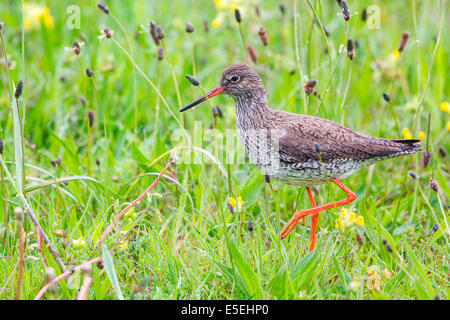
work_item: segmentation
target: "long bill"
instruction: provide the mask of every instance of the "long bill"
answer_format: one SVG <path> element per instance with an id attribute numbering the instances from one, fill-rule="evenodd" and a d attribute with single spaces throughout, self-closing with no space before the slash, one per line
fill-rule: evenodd
<path id="1" fill-rule="evenodd" d="M 203 96 L 189 104 L 181 109 L 180 108 L 180 112 L 183 112 L 197 105 L 206 100 L 206 98 L 211 98 L 221 93 L 222 92 L 224 88 L 220 86 L 217 86 L 217 87 L 206 93 L 207 94 Z"/>

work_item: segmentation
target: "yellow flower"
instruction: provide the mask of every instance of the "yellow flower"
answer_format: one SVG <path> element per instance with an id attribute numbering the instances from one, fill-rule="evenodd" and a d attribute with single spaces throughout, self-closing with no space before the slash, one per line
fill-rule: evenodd
<path id="1" fill-rule="evenodd" d="M 222 24 L 222 19 L 218 18 L 217 18 L 213 20 L 212 25 L 215 28 L 219 28 Z"/>
<path id="2" fill-rule="evenodd" d="M 402 131 L 402 136 L 403 134 L 404 139 L 412 139 L 412 137 L 408 128 L 405 127 Z"/>
<path id="3" fill-rule="evenodd" d="M 232 197 L 230 197 L 228 201 L 228 204 L 232 206 L 234 209 L 236 206 L 236 199 Z"/>
<path id="4" fill-rule="evenodd" d="M 240 195 L 237 199 L 237 202 L 242 206 L 243 206 L 245 202 L 243 201 L 241 196 Z"/>
<path id="5" fill-rule="evenodd" d="M 400 53 L 397 49 L 393 51 L 392 56 L 394 60 L 394 61 L 398 61 L 400 56 Z"/>
<path id="6" fill-rule="evenodd" d="M 117 246 L 118 249 L 121 250 L 126 250 L 128 247 L 128 243 L 124 240 L 122 240 Z"/>
<path id="7" fill-rule="evenodd" d="M 446 101 L 440 103 L 440 110 L 447 113 L 450 113 L 450 103 Z"/>
<path id="8" fill-rule="evenodd" d="M 24 6 L 24 28 L 27 30 L 38 28 L 42 24 L 48 29 L 52 28 L 54 24 L 54 20 L 51 14 L 50 15 L 50 10 L 47 6 L 43 6 L 35 4 L 31 4 L 25 1 Z"/>
<path id="9" fill-rule="evenodd" d="M 357 216 L 355 222 L 356 225 L 363 226 L 365 225 L 364 218 L 361 216 Z"/>
<path id="10" fill-rule="evenodd" d="M 448 131 L 450 131 L 450 121 L 448 121 L 446 125 L 447 132 Z"/>
<path id="11" fill-rule="evenodd" d="M 356 220 L 356 216 L 354 212 L 352 212 L 350 213 L 348 218 L 349 222 L 354 222 Z"/>
<path id="12" fill-rule="evenodd" d="M 339 215 L 339 217 L 336 221 L 335 228 L 339 229 L 340 228 L 350 227 L 354 224 L 360 225 L 364 225 L 364 220 L 362 216 L 356 216 L 356 215 L 352 210 L 348 210 L 344 208 L 341 208 Z"/>
<path id="13" fill-rule="evenodd" d="M 80 238 L 73 240 L 72 239 L 72 244 L 74 247 L 75 248 L 80 248 L 87 247 L 85 240 L 81 237 Z"/>
<path id="14" fill-rule="evenodd" d="M 226 4 L 224 0 L 214 0 L 214 3 L 218 9 L 224 9 L 226 8 Z"/>
<path id="15" fill-rule="evenodd" d="M 233 3 L 230 7 L 230 8 L 233 13 L 238 6 L 238 4 L 237 3 Z"/>
<path id="16" fill-rule="evenodd" d="M 424 140 L 425 138 L 425 133 L 422 131 L 421 130 L 418 134 L 418 138 L 421 140 Z"/>

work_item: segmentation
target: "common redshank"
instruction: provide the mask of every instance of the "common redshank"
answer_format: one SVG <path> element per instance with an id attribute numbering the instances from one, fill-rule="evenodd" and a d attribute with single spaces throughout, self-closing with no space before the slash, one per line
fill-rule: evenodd
<path id="1" fill-rule="evenodd" d="M 205 94 L 209 98 L 221 94 L 231 95 L 235 102 L 237 131 L 239 140 L 250 161 L 273 179 L 285 184 L 305 187 L 311 205 L 310 209 L 296 211 L 281 232 L 281 238 L 286 237 L 294 228 L 299 220 L 311 214 L 310 246 L 309 251 L 314 249 L 318 216 L 320 211 L 349 204 L 356 199 L 356 195 L 340 181 L 356 171 L 377 161 L 417 152 L 422 149 L 417 140 L 386 139 L 364 135 L 331 121 L 313 116 L 292 113 L 269 108 L 265 89 L 259 76 L 251 67 L 245 64 L 233 64 L 224 70 L 218 86 Z M 325 183 L 330 181 L 335 184 L 347 194 L 345 199 L 322 205 L 316 206 L 310 186 Z M 205 95 L 179 110 L 183 112 L 206 100 Z"/>

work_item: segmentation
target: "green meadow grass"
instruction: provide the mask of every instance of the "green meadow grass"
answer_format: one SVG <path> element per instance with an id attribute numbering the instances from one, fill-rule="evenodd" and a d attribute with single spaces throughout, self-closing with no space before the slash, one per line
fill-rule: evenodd
<path id="1" fill-rule="evenodd" d="M 42 299 L 73 299 L 91 278 L 87 299 L 347 299 L 447 299 L 449 295 L 449 160 L 438 148 L 449 151 L 449 112 L 440 109 L 441 102 L 450 101 L 448 78 L 449 62 L 448 1 L 407 1 L 347 1 L 353 17 L 346 24 L 336 1 L 299 0 L 283 1 L 285 15 L 275 1 L 257 1 L 242 6 L 242 30 L 246 43 L 253 45 L 259 60 L 253 65 L 244 48 L 232 9 L 218 9 L 212 1 L 135 1 L 131 2 L 107 1 L 112 16 L 101 12 L 94 1 L 75 1 L 80 13 L 80 29 L 70 29 L 73 1 L 31 1 L 48 8 L 54 22 L 46 26 L 44 22 L 23 31 L 22 1 L 3 1 L 0 5 L 0 20 L 4 22 L 0 47 L 0 138 L 3 142 L 0 229 L 0 299 L 33 299 L 47 282 L 45 261 L 39 251 L 37 233 L 26 212 L 21 225 L 14 213 L 16 207 L 31 209 L 66 267 L 73 268 L 97 257 L 103 257 L 102 265 L 93 264 L 91 272 L 76 271 L 43 295 Z M 269 186 L 258 169 L 249 164 L 225 164 L 221 158 L 199 164 L 180 162 L 170 169 L 148 195 L 116 223 L 101 247 L 95 249 L 101 235 L 118 213 L 152 184 L 174 153 L 183 158 L 176 135 L 181 124 L 193 135 L 194 121 L 202 121 L 199 127 L 206 131 L 214 122 L 219 132 L 235 129 L 234 108 L 231 97 L 219 96 L 181 115 L 177 110 L 217 85 L 225 66 L 243 61 L 254 66 L 267 88 L 270 107 L 327 118 L 366 134 L 388 138 L 401 138 L 404 127 L 416 138 L 422 130 L 432 159 L 425 169 L 422 163 L 422 153 L 381 162 L 358 172 L 342 181 L 357 194 L 357 200 L 346 208 L 363 217 L 366 225 L 335 229 L 340 207 L 320 213 L 316 249 L 308 254 L 310 218 L 282 241 L 278 234 L 296 209 L 310 208 L 305 190 L 272 182 Z M 334 184 L 318 186 L 316 201 L 323 204 L 346 197 Z M 150 20 L 163 27 L 166 56 L 158 61 L 158 50 L 149 33 Z M 370 5 L 380 9 L 380 28 L 370 29 L 362 17 L 362 11 Z M 397 62 L 393 57 L 404 31 L 410 31 L 409 41 Z M 349 61 L 344 50 L 348 37 L 358 42 L 355 59 Z M 62 273 L 50 250 L 44 247 L 45 258 L 57 277 Z M 317 79 L 317 95 L 305 96 L 303 86 L 308 79 Z M 240 196 L 244 202 L 241 210 L 229 211 L 228 200 Z M 24 253 L 22 284 L 18 229 L 23 229 Z M 112 39 L 98 40 L 99 30 L 107 27 L 115 31 Z M 15 104 L 12 89 L 22 79 L 24 92 Z M 183 76 L 195 72 L 202 85 L 194 88 Z M 214 142 L 204 141 L 195 154 L 214 151 Z M 257 32 L 262 25 L 266 30 L 270 44 L 263 46 Z M 79 57 L 70 50 L 74 41 L 84 42 Z M 219 106 L 224 117 L 214 119 L 210 106 Z M 185 22 L 192 21 L 195 31 L 190 34 L 185 32 Z M 216 16 L 224 19 L 218 29 L 212 25 Z M 92 111 L 94 124 L 89 129 L 87 111 Z M 317 16 L 329 35 L 311 20 Z M 439 185 L 438 193 L 429 186 L 431 178 Z M 85 68 L 94 70 L 94 78 L 86 77 Z M 390 103 L 383 100 L 384 91 L 391 95 Z M 434 50 L 442 21 L 439 46 Z M 208 21 L 209 31 L 204 31 L 204 21 Z M 255 4 L 260 8 L 260 18 L 255 11 Z M 51 164 L 60 156 L 61 164 Z M 230 7 L 234 1 L 221 1 Z M 10 62 L 6 68 L 5 54 Z"/>

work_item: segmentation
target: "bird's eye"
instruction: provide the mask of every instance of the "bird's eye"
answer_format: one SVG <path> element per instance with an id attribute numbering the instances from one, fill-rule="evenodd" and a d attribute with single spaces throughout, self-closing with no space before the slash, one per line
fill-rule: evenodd
<path id="1" fill-rule="evenodd" d="M 236 75 L 233 75 L 230 79 L 231 82 L 235 82 L 239 81 L 240 77 Z"/>

